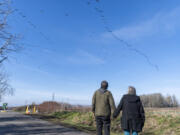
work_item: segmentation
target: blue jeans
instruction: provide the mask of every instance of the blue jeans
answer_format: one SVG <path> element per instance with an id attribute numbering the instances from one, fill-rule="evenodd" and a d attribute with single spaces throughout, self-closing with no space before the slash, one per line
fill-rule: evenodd
<path id="1" fill-rule="evenodd" d="M 130 132 L 128 131 L 124 131 L 124 135 L 130 135 Z M 132 135 L 138 135 L 138 133 L 134 131 L 133 130 Z"/>

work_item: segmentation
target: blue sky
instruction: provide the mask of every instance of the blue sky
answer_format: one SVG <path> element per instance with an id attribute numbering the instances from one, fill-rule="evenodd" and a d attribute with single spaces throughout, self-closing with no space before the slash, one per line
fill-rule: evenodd
<path id="1" fill-rule="evenodd" d="M 13 32 L 21 35 L 22 38 L 17 42 L 23 46 L 23 50 L 17 53 L 12 55 L 8 62 L 5 63 L 4 67 L 11 77 L 11 84 L 16 90 L 14 96 L 7 96 L 3 99 L 11 105 L 21 105 L 27 103 L 29 104 L 33 102 L 39 103 L 52 99 L 52 93 L 55 93 L 55 101 L 68 102 L 74 104 L 91 104 L 91 98 L 95 90 L 99 88 L 100 80 L 107 80 L 110 84 L 109 88 L 112 92 L 117 103 L 120 100 L 121 96 L 127 92 L 127 87 L 130 85 L 136 86 L 138 95 L 152 93 L 161 93 L 165 95 L 170 94 L 175 94 L 180 102 L 180 76 L 179 72 L 180 68 L 180 45 L 179 47 L 180 39 L 180 0 L 140 0 L 136 1 L 128 0 L 115 0 L 111 1 L 107 0 L 100 0 L 97 2 L 94 0 L 60 0 L 34 0 L 28 1 L 22 0 L 14 1 L 12 3 L 13 9 L 18 9 L 10 16 L 9 21 L 10 25 L 9 29 Z M 112 33 L 117 37 L 123 40 L 149 57 L 150 65 L 145 57 L 127 48 L 124 43 L 114 37 Z M 106 26 L 113 32 L 108 32 Z M 158 66 L 159 70 L 155 69 L 154 65 Z M 101 10 L 98 13 L 96 9 Z"/>

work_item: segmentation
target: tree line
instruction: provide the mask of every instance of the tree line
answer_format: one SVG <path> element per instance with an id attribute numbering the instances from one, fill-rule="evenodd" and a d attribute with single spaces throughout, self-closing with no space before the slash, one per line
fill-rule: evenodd
<path id="1" fill-rule="evenodd" d="M 142 103 L 144 107 L 178 107 L 179 105 L 178 101 L 175 95 L 173 95 L 163 96 L 163 95 L 159 93 L 155 93 L 155 94 L 142 95 L 140 96 Z"/>

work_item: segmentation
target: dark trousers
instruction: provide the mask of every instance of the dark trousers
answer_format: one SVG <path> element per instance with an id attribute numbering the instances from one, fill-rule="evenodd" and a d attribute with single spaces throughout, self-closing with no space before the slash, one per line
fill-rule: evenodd
<path id="1" fill-rule="evenodd" d="M 110 135 L 110 124 L 111 122 L 110 117 L 98 116 L 96 116 L 96 123 L 97 135 L 102 135 L 102 130 L 104 126 L 104 135 Z"/>

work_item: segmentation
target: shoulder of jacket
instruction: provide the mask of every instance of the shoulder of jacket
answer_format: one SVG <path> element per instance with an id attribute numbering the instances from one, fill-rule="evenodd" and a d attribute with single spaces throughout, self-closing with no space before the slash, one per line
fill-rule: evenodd
<path id="1" fill-rule="evenodd" d="M 139 98 L 141 97 L 136 95 L 137 98 Z"/>
<path id="2" fill-rule="evenodd" d="M 106 90 L 107 94 L 112 95 L 111 91 L 107 90 L 107 92 Z"/>
<path id="3" fill-rule="evenodd" d="M 93 93 L 95 94 L 99 92 L 99 89 L 98 89 Z"/>
<path id="4" fill-rule="evenodd" d="M 141 100 L 140 96 L 137 96 L 137 95 L 135 96 L 139 99 L 137 100 Z"/>
<path id="5" fill-rule="evenodd" d="M 127 100 L 129 96 L 128 94 L 124 94 L 122 97 L 122 100 Z"/>

